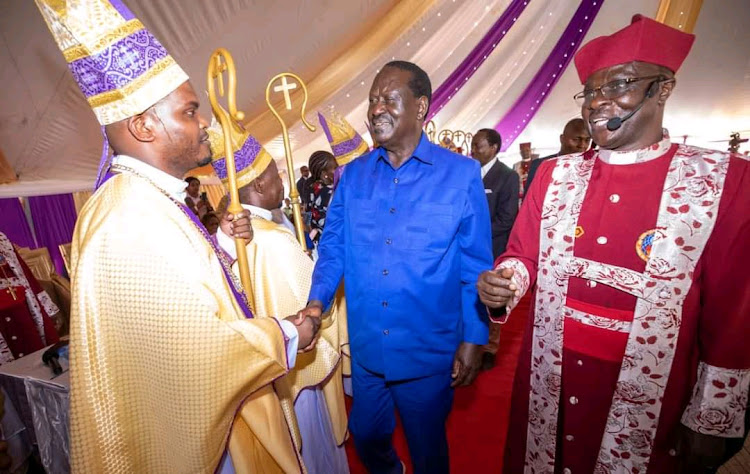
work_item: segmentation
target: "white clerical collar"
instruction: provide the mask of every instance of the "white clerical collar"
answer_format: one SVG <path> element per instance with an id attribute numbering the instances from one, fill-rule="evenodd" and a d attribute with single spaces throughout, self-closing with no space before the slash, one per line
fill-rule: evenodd
<path id="1" fill-rule="evenodd" d="M 269 221 L 273 221 L 273 215 L 271 211 L 266 209 L 251 205 L 246 204 L 242 204 L 242 207 L 247 210 L 253 215 Z"/>
<path id="2" fill-rule="evenodd" d="M 666 137 L 660 141 L 648 147 L 642 149 L 622 152 L 603 149 L 599 151 L 599 158 L 606 163 L 613 165 L 626 165 L 644 162 L 652 160 L 662 156 L 667 153 L 671 146 L 670 138 Z"/>
<path id="3" fill-rule="evenodd" d="M 186 191 L 187 183 L 182 179 L 177 178 L 161 170 L 138 159 L 125 155 L 117 155 L 112 158 L 112 165 L 117 166 L 117 165 L 131 169 L 151 181 L 158 187 L 167 193 L 171 197 L 181 203 L 185 201 L 187 195 Z"/>
<path id="4" fill-rule="evenodd" d="M 495 157 L 492 159 L 487 163 L 481 167 L 481 177 L 484 178 L 489 171 L 494 165 L 497 160 L 497 157 Z"/>

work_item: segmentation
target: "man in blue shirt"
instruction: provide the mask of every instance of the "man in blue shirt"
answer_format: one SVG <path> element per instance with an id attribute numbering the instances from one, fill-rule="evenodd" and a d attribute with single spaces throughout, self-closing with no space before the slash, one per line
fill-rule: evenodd
<path id="1" fill-rule="evenodd" d="M 343 276 L 346 282 L 354 400 L 349 424 L 360 457 L 371 473 L 401 473 L 403 467 L 390 442 L 395 425 L 394 407 L 399 412 L 416 473 L 449 473 L 449 467 L 445 423 L 452 403 L 453 387 L 472 383 L 479 368 L 481 347 L 488 339 L 487 310 L 479 300 L 475 284 L 480 273 L 492 264 L 491 233 L 488 208 L 477 162 L 430 143 L 422 129 L 431 98 L 431 86 L 427 73 L 412 63 L 395 61 L 384 66 L 374 80 L 369 97 L 368 117 L 373 137 L 380 147 L 348 164 L 328 209 L 326 228 L 321 239 L 308 306 L 300 313 L 318 317 L 328 306 Z"/>

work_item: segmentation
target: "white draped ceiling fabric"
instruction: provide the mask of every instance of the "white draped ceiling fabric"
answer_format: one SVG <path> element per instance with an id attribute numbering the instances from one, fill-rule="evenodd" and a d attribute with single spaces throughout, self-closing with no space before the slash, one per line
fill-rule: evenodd
<path id="1" fill-rule="evenodd" d="M 265 108 L 264 92 L 267 81 L 280 71 L 294 71 L 309 83 L 336 60 L 346 59 L 353 46 L 377 31 L 383 20 L 399 6 L 397 0 L 301 0 L 281 2 L 250 0 L 124 0 L 131 9 L 164 44 L 191 77 L 196 90 L 205 90 L 206 61 L 215 47 L 225 46 L 234 56 L 240 81 L 238 104 L 248 117 L 258 116 Z M 16 183 L 0 185 L 0 198 L 90 190 L 95 176 L 102 143 L 98 124 L 68 72 L 67 67 L 33 2 L 26 0 L 0 1 L 0 84 L 0 148 L 20 178 Z M 748 58 L 750 11 L 746 0 L 705 1 L 694 31 L 698 38 L 679 75 L 677 88 L 668 105 L 665 122 L 675 140 L 722 149 L 730 131 L 750 130 L 750 62 Z M 367 96 L 372 79 L 382 65 L 395 58 L 414 61 L 429 73 L 435 89 L 449 76 L 508 6 L 509 0 L 438 0 L 423 3 L 426 7 L 381 49 L 371 52 L 362 67 L 325 98 L 323 107 L 334 107 L 368 140 L 365 123 Z M 473 131 L 495 125 L 522 92 L 554 46 L 580 2 L 576 0 L 531 0 L 501 43 L 434 120 L 438 129 Z M 558 137 L 564 123 L 579 113 L 571 97 L 581 89 L 572 63 L 517 142 L 530 141 L 538 154 L 554 153 L 559 146 Z M 612 33 L 628 23 L 635 12 L 655 16 L 659 0 L 606 0 L 585 39 Z M 298 123 L 289 128 L 295 161 L 299 167 L 316 149 L 329 149 L 322 130 L 311 134 Z M 278 136 L 265 144 L 280 166 L 285 169 L 282 140 Z M 518 158 L 513 146 L 505 158 L 509 164 Z M 311 109 L 307 116 L 313 120 L 316 110 Z"/>

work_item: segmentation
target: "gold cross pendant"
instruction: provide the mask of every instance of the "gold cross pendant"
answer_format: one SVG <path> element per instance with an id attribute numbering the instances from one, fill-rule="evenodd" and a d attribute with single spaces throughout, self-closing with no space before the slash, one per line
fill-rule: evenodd
<path id="1" fill-rule="evenodd" d="M 6 291 L 9 293 L 14 301 L 17 300 L 16 293 L 15 289 L 11 286 L 9 286 Z"/>

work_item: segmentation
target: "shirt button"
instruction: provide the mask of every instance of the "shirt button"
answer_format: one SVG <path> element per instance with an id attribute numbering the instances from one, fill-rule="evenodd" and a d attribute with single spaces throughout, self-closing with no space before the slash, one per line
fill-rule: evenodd
<path id="1" fill-rule="evenodd" d="M 12 321 L 11 320 L 11 318 L 9 317 L 5 317 L 5 321 L 8 322 Z"/>
<path id="2" fill-rule="evenodd" d="M 391 245 L 392 244 L 392 240 L 390 239 L 386 239 L 385 243 L 388 245 Z"/>
<path id="3" fill-rule="evenodd" d="M 565 438 L 568 441 L 574 441 L 574 436 L 572 435 L 566 435 Z"/>
<path id="4" fill-rule="evenodd" d="M 394 178 L 393 182 L 394 184 L 398 184 L 399 183 L 399 179 L 398 178 Z"/>
<path id="5" fill-rule="evenodd" d="M 388 269 L 384 269 L 382 272 L 383 275 L 386 276 L 389 274 L 389 270 Z"/>
<path id="6" fill-rule="evenodd" d="M 15 336 L 11 336 L 11 340 L 17 340 L 17 337 Z"/>
<path id="7" fill-rule="evenodd" d="M 396 209 L 394 208 L 390 208 L 389 212 L 392 214 L 394 214 L 396 211 Z"/>
<path id="8" fill-rule="evenodd" d="M 673 457 L 677 455 L 677 453 L 675 449 L 670 449 L 668 453 L 669 455 Z"/>
<path id="9" fill-rule="evenodd" d="M 587 286 L 591 288 L 593 288 L 597 286 L 597 282 L 592 280 L 588 280 L 587 282 Z"/>
<path id="10" fill-rule="evenodd" d="M 569 399 L 570 404 L 575 405 L 579 404 L 578 403 L 578 399 L 575 396 L 571 396 Z"/>
<path id="11" fill-rule="evenodd" d="M 613 194 L 609 196 L 609 198 L 610 202 L 614 203 L 618 203 L 620 200 L 620 196 L 617 194 Z"/>
<path id="12" fill-rule="evenodd" d="M 578 361 L 577 359 L 577 364 L 578 366 L 582 366 L 583 365 L 583 361 L 579 359 Z"/>
<path id="13" fill-rule="evenodd" d="M 383 307 L 386 308 L 388 307 L 388 303 L 387 301 L 383 301 L 382 304 Z"/>
<path id="14" fill-rule="evenodd" d="M 569 468 L 565 468 L 564 470 L 563 468 L 563 474 L 572 474 L 572 472 Z"/>
<path id="15" fill-rule="evenodd" d="M 19 358 L 24 356 L 24 353 L 19 353 Z"/>
<path id="16" fill-rule="evenodd" d="M 383 331 L 384 336 L 385 335 L 388 335 L 389 333 L 389 329 L 388 331 L 387 329 Z"/>
<path id="17" fill-rule="evenodd" d="M 608 241 L 607 237 L 603 236 L 601 236 L 596 239 L 597 243 L 603 245 L 607 243 Z"/>

